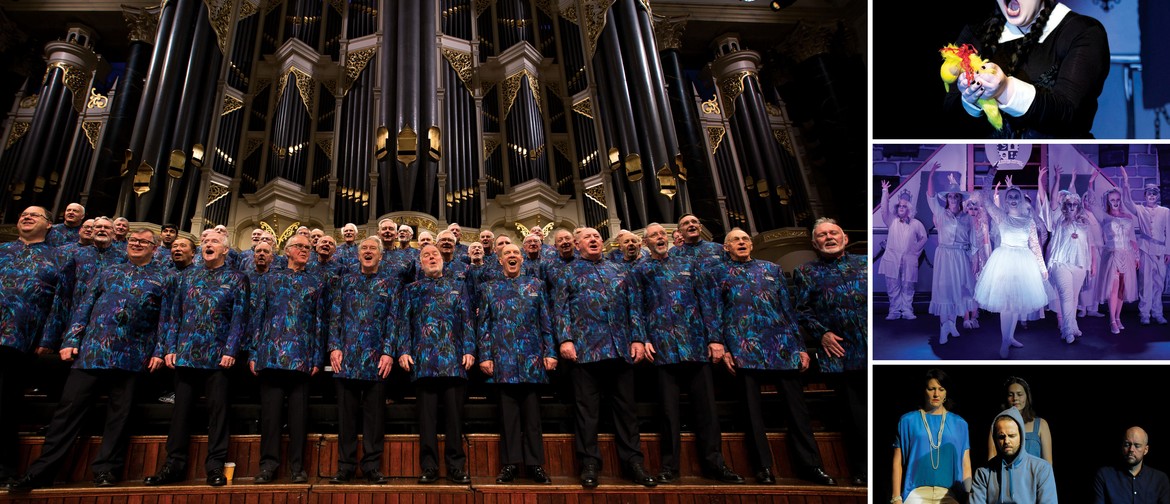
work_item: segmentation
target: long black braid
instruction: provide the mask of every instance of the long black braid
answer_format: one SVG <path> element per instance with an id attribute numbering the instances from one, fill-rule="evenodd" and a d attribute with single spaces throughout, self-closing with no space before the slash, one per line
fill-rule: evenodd
<path id="1" fill-rule="evenodd" d="M 1008 74 L 1012 74 L 1023 60 L 1026 60 L 1029 53 L 1038 44 L 1055 5 L 1055 0 L 1041 0 L 1040 11 L 1028 32 L 1015 46 L 1015 50 L 1006 58 L 1001 57 L 996 59 L 1006 62 L 1003 68 Z M 998 41 L 1003 29 L 1006 20 L 997 5 L 992 15 L 985 21 L 980 30 L 981 35 L 981 53 L 986 59 L 997 52 L 999 45 Z"/>

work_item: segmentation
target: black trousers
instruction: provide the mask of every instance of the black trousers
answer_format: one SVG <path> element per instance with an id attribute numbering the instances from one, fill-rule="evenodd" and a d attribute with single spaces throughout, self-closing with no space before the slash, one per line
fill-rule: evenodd
<path id="1" fill-rule="evenodd" d="M 538 386 L 534 384 L 498 384 L 501 426 L 500 451 L 501 464 L 543 465 L 544 457 Z"/>
<path id="2" fill-rule="evenodd" d="M 192 412 L 194 404 L 199 396 L 198 392 L 201 388 L 207 398 L 208 412 L 208 450 L 205 462 L 205 470 L 222 469 L 227 455 L 229 442 L 228 421 L 228 394 L 229 382 L 226 371 L 222 369 L 202 369 L 178 366 L 175 370 L 175 401 L 166 446 L 168 456 L 166 463 L 175 467 L 181 471 L 187 468 Z"/>
<path id="3" fill-rule="evenodd" d="M 303 470 L 304 453 L 307 440 L 308 390 L 309 374 L 303 372 L 274 369 L 266 369 L 259 372 L 261 403 L 261 451 L 260 470 L 275 471 L 280 465 L 280 455 L 282 407 L 287 396 L 289 439 L 287 450 L 287 459 L 290 471 L 294 473 Z"/>
<path id="4" fill-rule="evenodd" d="M 106 389 L 108 397 L 107 414 L 99 452 L 91 464 L 92 473 L 112 472 L 119 477 L 123 470 L 129 437 L 126 427 L 129 419 L 136 385 L 140 373 L 113 369 L 72 369 L 65 383 L 61 398 L 48 427 L 41 454 L 29 467 L 27 475 L 38 481 L 52 482 L 83 427 L 83 419 L 92 407 L 100 387 Z"/>
<path id="5" fill-rule="evenodd" d="M 696 438 L 696 447 L 703 467 L 707 469 L 717 469 L 724 466 L 725 462 L 721 449 L 722 436 L 717 417 L 712 371 L 710 364 L 701 362 L 686 362 L 657 366 L 663 412 L 665 417 L 660 445 L 661 463 L 663 470 L 679 471 L 681 444 L 680 393 L 684 386 L 687 390 L 694 417 L 693 428 Z"/>
<path id="6" fill-rule="evenodd" d="M 0 345 L 0 479 L 16 475 L 18 460 L 18 439 L 19 419 L 24 407 L 23 394 L 28 376 L 27 371 L 33 357 L 13 347 Z"/>
<path id="7" fill-rule="evenodd" d="M 601 456 L 598 443 L 598 429 L 601 399 L 603 394 L 610 399 L 619 458 L 625 466 L 643 463 L 644 459 L 641 451 L 635 406 L 634 370 L 631 365 L 618 358 L 585 364 L 578 364 L 571 366 L 570 374 L 573 385 L 576 411 L 575 420 L 576 427 L 575 448 L 582 466 L 590 465 L 601 468 Z"/>
<path id="8" fill-rule="evenodd" d="M 338 471 L 353 471 L 357 465 L 357 421 L 360 408 L 362 421 L 362 441 L 363 455 L 361 459 L 361 469 L 365 474 L 380 469 L 384 446 L 385 396 L 385 380 L 372 381 L 334 378 L 339 417 L 338 454 Z"/>
<path id="9" fill-rule="evenodd" d="M 788 429 L 786 440 L 794 459 L 793 467 L 797 469 L 808 469 L 822 466 L 821 456 L 813 435 L 809 411 L 803 395 L 803 391 L 798 374 L 794 371 L 774 371 L 739 369 L 737 373 L 740 377 L 744 393 L 744 403 L 747 409 L 748 423 L 747 441 L 749 454 L 756 470 L 772 467 L 772 455 L 767 438 L 761 402 L 760 382 L 773 384 L 784 401 L 784 407 L 780 408 Z"/>
<path id="10" fill-rule="evenodd" d="M 864 369 L 836 374 L 829 374 L 830 382 L 836 389 L 840 407 L 843 411 L 845 423 L 843 431 L 849 465 L 852 475 L 868 475 L 868 429 L 867 408 L 868 374 Z"/>
<path id="11" fill-rule="evenodd" d="M 453 470 L 464 470 L 466 461 L 466 456 L 463 444 L 463 435 L 462 414 L 466 393 L 466 380 L 461 378 L 421 378 L 414 383 L 417 400 L 417 414 L 419 426 L 420 443 L 419 460 L 421 469 L 438 469 L 438 442 L 437 438 L 438 408 L 440 396 L 445 409 L 444 418 L 445 448 L 444 456 L 448 473 Z"/>

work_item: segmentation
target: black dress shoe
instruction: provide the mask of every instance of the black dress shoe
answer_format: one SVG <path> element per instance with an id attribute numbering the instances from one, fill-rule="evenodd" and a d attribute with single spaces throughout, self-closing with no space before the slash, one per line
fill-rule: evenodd
<path id="1" fill-rule="evenodd" d="M 266 484 L 271 482 L 275 480 L 275 475 L 273 470 L 266 469 L 262 469 L 254 478 L 254 483 L 259 484 Z"/>
<path id="2" fill-rule="evenodd" d="M 375 469 L 371 471 L 364 471 L 364 475 L 368 483 L 373 484 L 386 484 L 389 480 L 389 478 L 381 473 L 380 471 Z"/>
<path id="3" fill-rule="evenodd" d="M 426 468 L 422 470 L 422 473 L 417 483 L 424 484 L 429 484 L 434 483 L 439 480 L 438 473 L 437 469 L 431 468 Z"/>
<path id="4" fill-rule="evenodd" d="M 342 484 L 347 483 L 351 480 L 355 473 L 351 470 L 339 470 L 336 474 L 329 479 L 329 484 Z"/>
<path id="5" fill-rule="evenodd" d="M 655 480 L 645 469 L 641 464 L 634 463 L 629 466 L 627 472 L 631 481 L 636 484 L 648 487 L 653 487 L 657 486 L 657 482 Z"/>
<path id="6" fill-rule="evenodd" d="M 527 466 L 527 472 L 534 482 L 544 484 L 551 483 L 551 479 L 542 466 L 538 465 Z"/>
<path id="7" fill-rule="evenodd" d="M 49 482 L 44 481 L 31 475 L 26 475 L 22 478 L 10 482 L 7 486 L 9 493 L 25 493 L 35 489 L 42 488 L 49 485 Z"/>
<path id="8" fill-rule="evenodd" d="M 676 471 L 669 469 L 662 469 L 656 477 L 657 482 L 667 484 L 671 483 L 675 483 L 678 479 L 678 474 Z"/>
<path id="9" fill-rule="evenodd" d="M 772 485 L 776 483 L 776 480 L 770 468 L 766 468 L 756 472 L 755 477 L 756 481 L 760 484 Z"/>
<path id="10" fill-rule="evenodd" d="M 851 481 L 853 486 L 866 487 L 868 486 L 868 478 L 866 474 L 860 474 L 853 477 Z"/>
<path id="11" fill-rule="evenodd" d="M 505 464 L 502 468 L 495 481 L 500 484 L 513 482 L 518 472 L 518 467 L 514 464 Z"/>
<path id="12" fill-rule="evenodd" d="M 820 467 L 814 467 L 801 472 L 798 476 L 802 479 L 826 486 L 833 486 L 837 484 L 836 480 L 829 475 Z"/>
<path id="13" fill-rule="evenodd" d="M 184 476 L 179 468 L 165 463 L 164 466 L 155 474 L 144 479 L 143 483 L 148 486 L 162 485 L 166 484 L 175 483 L 183 480 Z"/>
<path id="14" fill-rule="evenodd" d="M 307 473 L 302 470 L 293 472 L 290 479 L 292 483 L 296 484 L 300 484 L 307 483 L 308 481 Z"/>
<path id="15" fill-rule="evenodd" d="M 217 487 L 226 485 L 227 481 L 223 468 L 218 468 L 216 469 L 212 469 L 207 472 L 206 483 L 210 486 Z"/>
<path id="16" fill-rule="evenodd" d="M 725 465 L 719 468 L 707 470 L 703 473 L 704 477 L 710 479 L 719 481 L 723 483 L 736 484 L 741 484 L 745 483 L 744 478 L 732 470 L 727 466 Z"/>
<path id="17" fill-rule="evenodd" d="M 598 473 L 598 469 L 596 465 L 589 464 L 584 466 L 580 474 L 581 485 L 585 488 L 596 488 L 599 484 Z"/>
<path id="18" fill-rule="evenodd" d="M 448 469 L 447 476 L 449 482 L 462 485 L 471 483 L 471 479 L 468 473 L 462 469 Z"/>
<path id="19" fill-rule="evenodd" d="M 119 479 L 110 471 L 105 471 L 96 474 L 93 481 L 94 485 L 98 487 L 110 487 L 116 485 Z"/>

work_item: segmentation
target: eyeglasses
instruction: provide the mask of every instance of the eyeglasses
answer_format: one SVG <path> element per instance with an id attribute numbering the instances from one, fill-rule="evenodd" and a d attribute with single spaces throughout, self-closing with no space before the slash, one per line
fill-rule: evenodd
<path id="1" fill-rule="evenodd" d="M 305 244 L 291 244 L 286 247 L 289 248 L 293 248 L 298 249 L 303 251 L 307 251 L 311 250 L 312 246 Z"/>
<path id="2" fill-rule="evenodd" d="M 126 241 L 131 245 L 155 246 L 155 242 L 150 240 L 145 240 L 134 238 L 130 238 Z"/>
<path id="3" fill-rule="evenodd" d="M 33 212 L 22 212 L 19 216 L 20 218 L 29 217 L 37 217 L 41 218 L 45 220 L 49 220 L 45 214 Z"/>

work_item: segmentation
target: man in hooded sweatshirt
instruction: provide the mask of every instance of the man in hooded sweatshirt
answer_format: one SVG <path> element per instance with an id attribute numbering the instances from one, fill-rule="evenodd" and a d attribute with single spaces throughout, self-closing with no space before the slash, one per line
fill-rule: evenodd
<path id="1" fill-rule="evenodd" d="M 988 462 L 987 466 L 978 469 L 974 476 L 971 504 L 1057 504 L 1055 481 L 1050 464 L 1043 459 L 1029 454 L 1022 449 L 1025 432 L 1023 419 L 1018 409 L 1012 407 L 998 414 L 992 425 L 993 438 L 998 454 Z"/>

